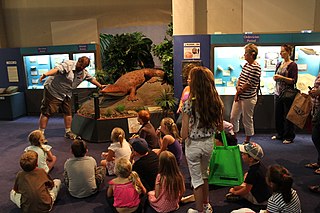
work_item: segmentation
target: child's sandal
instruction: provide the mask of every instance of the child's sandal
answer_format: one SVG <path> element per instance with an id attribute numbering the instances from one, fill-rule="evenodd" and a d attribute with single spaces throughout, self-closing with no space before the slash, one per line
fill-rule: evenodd
<path id="1" fill-rule="evenodd" d="M 320 185 L 312 185 L 314 186 L 310 186 L 308 187 L 310 191 L 317 193 L 320 193 Z"/>
<path id="2" fill-rule="evenodd" d="M 305 165 L 306 168 L 317 169 L 320 167 L 318 163 L 309 163 Z"/>
<path id="3" fill-rule="evenodd" d="M 315 170 L 314 173 L 318 175 L 320 175 L 320 168 L 319 168 Z"/>

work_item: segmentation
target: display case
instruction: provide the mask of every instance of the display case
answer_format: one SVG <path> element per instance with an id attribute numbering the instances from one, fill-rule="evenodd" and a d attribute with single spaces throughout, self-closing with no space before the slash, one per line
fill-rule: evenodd
<path id="1" fill-rule="evenodd" d="M 40 106 L 43 94 L 43 82 L 39 82 L 39 79 L 42 74 L 53 68 L 58 64 L 66 60 L 78 60 L 79 57 L 86 56 L 90 58 L 90 65 L 86 68 L 93 77 L 96 69 L 101 69 L 100 52 L 97 44 L 79 44 L 77 45 L 63 45 L 57 46 L 35 47 L 30 47 L 20 48 L 20 54 L 21 60 L 24 66 L 24 70 L 22 71 L 25 77 L 24 90 L 26 99 L 27 113 L 31 115 L 40 113 Z M 85 100 L 88 94 L 95 90 L 96 86 L 87 81 L 83 81 L 78 87 L 78 90 L 74 90 L 80 95 L 77 96 L 79 100 Z"/>
<path id="2" fill-rule="evenodd" d="M 54 54 L 50 55 L 37 55 L 23 56 L 23 58 L 27 79 L 27 89 L 43 89 L 43 82 L 39 82 L 39 79 L 42 74 L 45 73 L 56 66 L 58 64 L 64 61 L 65 60 L 69 60 L 69 54 Z"/>
<path id="3" fill-rule="evenodd" d="M 237 80 L 241 72 L 243 66 L 246 62 L 244 59 L 244 46 L 239 47 L 234 46 L 234 47 L 213 47 L 214 59 L 214 71 L 216 87 L 220 95 L 234 95 L 236 92 L 235 88 Z M 306 94 L 308 91 L 308 86 L 312 86 L 315 79 L 318 74 L 320 67 L 320 45 L 310 45 L 308 46 L 295 46 L 293 54 L 293 58 L 298 66 L 298 77 L 297 88 Z M 258 54 L 257 61 L 261 67 L 261 80 L 260 84 L 262 93 L 264 95 L 272 95 L 274 92 L 275 82 L 273 79 L 277 63 L 283 60 L 280 55 L 281 45 L 277 46 L 258 46 Z"/>
<path id="4" fill-rule="evenodd" d="M 213 58 L 215 81 L 216 87 L 220 95 L 234 95 L 236 92 L 235 86 L 238 78 L 241 72 L 242 68 L 246 62 L 244 58 L 244 46 L 234 46 L 232 47 L 213 47 Z M 280 46 L 258 46 L 258 54 L 257 61 L 261 67 L 261 83 L 260 83 L 262 94 L 265 95 L 273 94 L 275 84 L 273 78 L 274 73 L 276 65 L 281 59 L 280 54 Z"/>
<path id="5" fill-rule="evenodd" d="M 58 46 L 42 47 L 22 48 L 21 51 L 23 59 L 25 71 L 26 72 L 27 88 L 28 90 L 39 89 L 43 89 L 43 82 L 39 82 L 40 76 L 65 60 L 78 60 L 81 56 L 86 56 L 90 58 L 90 65 L 86 68 L 91 75 L 94 76 L 96 68 L 96 45 L 92 44 L 83 44 L 79 45 L 70 45 Z M 90 82 L 84 81 L 77 88 L 95 88 L 95 85 L 91 84 Z"/>
<path id="6" fill-rule="evenodd" d="M 299 74 L 298 79 L 297 86 L 302 92 L 307 93 L 309 89 L 308 86 L 309 86 L 313 87 L 315 79 L 318 74 L 320 70 L 320 45 L 309 45 L 307 46 L 295 46 L 295 60 L 298 66 Z"/>

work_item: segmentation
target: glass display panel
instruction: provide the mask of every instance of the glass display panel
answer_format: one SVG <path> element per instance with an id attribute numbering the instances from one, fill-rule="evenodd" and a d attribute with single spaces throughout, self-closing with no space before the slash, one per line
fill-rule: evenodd
<path id="1" fill-rule="evenodd" d="M 309 86 L 313 87 L 314 83 L 314 81 L 319 72 L 320 68 L 320 45 L 309 45 L 307 46 L 296 46 L 295 49 L 295 60 L 298 66 L 299 73 L 298 78 L 297 86 L 302 92 L 307 93 L 308 93 L 308 86 Z"/>
<path id="2" fill-rule="evenodd" d="M 53 54 L 51 55 L 39 55 L 23 56 L 23 58 L 27 79 L 27 88 L 30 89 L 43 89 L 43 83 L 45 82 L 40 83 L 39 80 L 40 76 L 44 73 L 55 67 L 55 65 L 60 63 L 64 61 L 65 60 L 69 60 L 69 54 Z"/>
<path id="3" fill-rule="evenodd" d="M 236 92 L 235 86 L 242 69 L 246 62 L 244 59 L 244 46 L 237 47 L 214 47 L 213 51 L 214 57 L 214 65 L 213 69 L 215 77 L 215 82 L 217 90 L 220 95 L 234 95 Z M 257 61 L 260 65 L 262 70 L 261 77 L 261 90 L 263 95 L 268 95 L 274 93 L 274 89 L 275 83 L 273 77 L 276 65 L 281 59 L 280 54 L 281 46 L 258 46 L 258 54 Z"/>
<path id="4" fill-rule="evenodd" d="M 84 56 L 88 56 L 86 57 L 90 58 L 90 64 L 86 69 L 89 73 L 90 75 L 94 76 L 95 74 L 95 57 L 94 53 L 74 53 L 73 56 L 73 60 L 77 60 L 76 61 L 81 57 Z M 96 86 L 88 81 L 84 81 L 76 88 L 96 88 Z"/>

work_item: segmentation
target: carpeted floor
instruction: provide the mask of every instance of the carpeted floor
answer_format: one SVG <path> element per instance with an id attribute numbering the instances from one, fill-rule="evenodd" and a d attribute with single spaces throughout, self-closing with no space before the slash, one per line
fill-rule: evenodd
<path id="1" fill-rule="evenodd" d="M 281 164 L 288 168 L 294 176 L 294 187 L 298 192 L 301 202 L 303 212 L 309 213 L 314 212 L 320 212 L 320 195 L 309 192 L 307 186 L 311 184 L 320 184 L 320 176 L 313 174 L 312 170 L 303 167 L 305 163 L 312 162 L 316 159 L 316 152 L 309 134 L 298 134 L 293 144 L 284 145 L 279 141 L 271 141 L 272 134 L 258 134 L 253 137 L 253 140 L 261 145 L 266 153 L 263 162 L 266 166 L 274 163 Z M 21 211 L 9 200 L 9 192 L 13 185 L 16 174 L 20 169 L 18 160 L 25 147 L 29 145 L 27 139 L 27 135 L 33 130 L 38 128 L 38 117 L 28 117 L 30 116 L 17 119 L 13 121 L 0 121 L 1 132 L 0 133 L 0 150 L 1 154 L 0 171 L 0 212 L 13 213 Z M 72 198 L 66 191 L 64 187 L 60 191 L 52 212 L 56 213 L 63 212 L 79 212 L 84 213 L 97 212 L 112 212 L 105 199 L 105 190 L 108 182 L 112 177 L 107 177 L 105 182 L 98 194 L 84 199 L 80 199 Z M 53 152 L 58 158 L 56 165 L 50 174 L 53 178 L 58 178 L 62 179 L 63 165 L 66 159 L 71 156 L 70 149 L 71 141 L 63 138 L 64 130 L 63 119 L 59 117 L 50 119 L 46 135 L 49 141 L 49 144 L 53 146 Z M 216 213 L 226 213 L 246 206 L 246 203 L 226 203 L 223 196 L 228 192 L 228 187 L 220 187 L 210 186 L 210 202 L 213 206 Z M 89 154 L 99 162 L 101 152 L 107 149 L 108 143 L 88 143 L 89 150 Z M 182 163 L 181 169 L 185 175 L 186 180 L 187 194 L 191 193 L 189 176 L 186 164 Z M 190 203 L 181 206 L 176 212 L 186 212 L 188 208 L 194 207 L 194 203 Z M 239 141 L 243 141 L 243 135 L 239 133 Z"/>

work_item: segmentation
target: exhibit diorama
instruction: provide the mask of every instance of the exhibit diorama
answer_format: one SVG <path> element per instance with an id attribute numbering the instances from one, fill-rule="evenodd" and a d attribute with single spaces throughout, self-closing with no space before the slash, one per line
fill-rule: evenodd
<path id="1" fill-rule="evenodd" d="M 299 74 L 297 88 L 306 93 L 318 74 L 320 63 L 320 45 L 319 33 L 311 33 L 305 34 L 295 33 L 287 34 L 262 34 L 250 35 L 249 38 L 255 37 L 253 41 L 249 40 L 247 34 L 205 35 L 173 36 L 173 79 L 171 85 L 163 84 L 159 82 L 154 84 L 146 83 L 149 79 L 139 85 L 136 91 L 138 98 L 134 101 L 127 100 L 126 95 L 120 98 L 115 98 L 105 101 L 104 96 L 90 83 L 86 81 L 80 84 L 74 92 L 76 97 L 81 96 L 76 102 L 74 109 L 75 117 L 73 124 L 74 131 L 79 134 L 84 134 L 82 129 L 86 128 L 76 118 L 81 116 L 99 123 L 106 119 L 126 119 L 126 130 L 129 134 L 130 118 L 135 117 L 138 110 L 144 108 L 152 109 L 157 113 L 162 110 L 156 102 L 157 98 L 161 97 L 163 91 L 175 90 L 171 97 L 176 104 L 186 83 L 187 73 L 184 73 L 190 64 L 208 66 L 214 73 L 217 90 L 225 103 L 225 118 L 229 114 L 235 92 L 235 86 L 245 61 L 243 56 L 244 52 L 244 45 L 251 42 L 256 43 L 259 51 L 257 60 L 262 69 L 260 86 L 264 100 L 263 104 L 256 107 L 256 130 L 267 130 L 274 129 L 274 120 L 269 118 L 267 122 L 260 122 L 266 120 L 265 116 L 273 113 L 273 95 L 275 83 L 273 77 L 277 63 L 281 61 L 280 48 L 283 43 L 291 44 L 294 48 L 292 58 L 298 65 Z M 24 114 L 35 114 L 39 113 L 43 87 L 43 83 L 38 81 L 40 76 L 64 60 L 75 60 L 84 55 L 90 58 L 91 62 L 87 69 L 91 75 L 96 76 L 97 70 L 101 72 L 102 57 L 100 47 L 95 44 L 80 44 L 76 45 L 69 45 L 23 48 L 16 48 L 14 54 L 15 60 L 10 60 L 12 49 L 1 49 L 2 60 L 6 62 L 1 68 L 7 71 L 7 76 L 2 80 L 6 86 L 14 84 L 19 88 L 19 92 L 24 93 L 20 101 L 25 102 L 24 109 L 9 118 L 13 119 Z M 82 135 L 84 139 L 94 141 L 102 141 L 109 140 L 108 137 L 101 140 L 98 138 L 94 139 Z M 99 107 L 95 106 L 93 94 L 99 94 Z M 93 131 L 101 127 L 92 127 Z M 12 97 L 6 96 L 9 102 Z M 135 70 L 126 70 L 127 73 Z M 98 135 L 93 132 L 89 135 Z M 110 112 L 111 108 L 115 113 Z M 118 79 L 113 79 L 113 83 Z M 121 110 L 122 105 L 125 109 Z"/>

